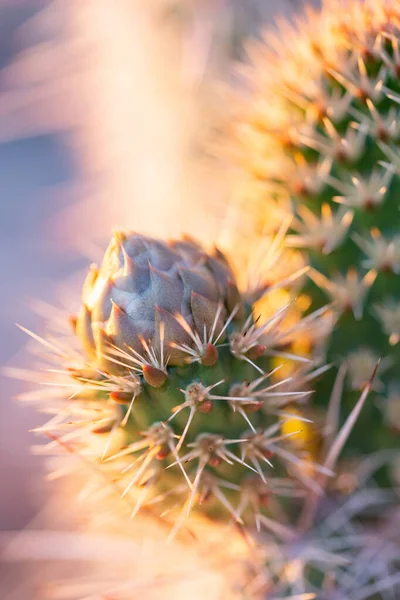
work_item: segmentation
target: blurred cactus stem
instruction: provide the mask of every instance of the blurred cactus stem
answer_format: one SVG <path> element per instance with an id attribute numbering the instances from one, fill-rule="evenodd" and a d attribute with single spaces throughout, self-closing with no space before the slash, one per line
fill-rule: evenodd
<path id="1" fill-rule="evenodd" d="M 301 292 L 310 298 L 308 311 L 313 311 L 327 302 L 331 303 L 333 316 L 324 348 L 326 362 L 345 363 L 347 368 L 348 406 L 352 405 L 378 358 L 383 358 L 374 385 L 376 402 L 366 411 L 354 440 L 353 452 L 364 452 L 390 443 L 398 447 L 398 437 L 390 437 L 398 428 L 394 399 L 398 398 L 400 353 L 399 305 L 400 299 L 400 148 L 400 10 L 398 2 L 379 0 L 361 2 L 350 0 L 325 2 L 321 11 L 307 10 L 294 26 L 282 25 L 276 34 L 266 34 L 264 41 L 249 43 L 250 64 L 243 68 L 246 84 L 246 97 L 240 100 L 239 116 L 234 126 L 234 148 L 246 186 L 240 201 L 247 215 L 249 232 L 260 232 L 277 215 L 287 212 L 295 214 L 285 245 L 302 252 L 305 263 L 311 267 Z M 333 381 L 334 369 L 317 388 L 316 403 L 325 406 Z"/>

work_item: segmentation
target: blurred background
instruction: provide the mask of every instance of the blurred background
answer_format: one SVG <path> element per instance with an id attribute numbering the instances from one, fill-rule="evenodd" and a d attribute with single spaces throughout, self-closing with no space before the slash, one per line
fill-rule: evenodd
<path id="1" fill-rule="evenodd" d="M 228 189 L 213 160 L 201 149 L 204 130 L 212 125 L 221 98 L 220 82 L 228 81 L 233 62 L 243 55 L 242 39 L 258 30 L 260 22 L 270 22 L 276 17 L 300 9 L 297 0 L 168 0 L 75 0 L 48 2 L 37 0 L 0 0 L 0 366 L 30 367 L 25 335 L 15 327 L 15 322 L 40 333 L 44 317 L 31 310 L 34 299 L 57 305 L 63 304 L 75 279 L 105 243 L 112 225 L 129 227 L 161 236 L 176 235 L 185 230 L 209 242 L 219 226 Z M 29 431 L 43 419 L 30 407 L 12 400 L 15 395 L 29 389 L 29 382 L 0 377 L 0 550 L 0 595 L 3 600 L 23 600 L 41 597 L 40 586 L 45 579 L 45 564 L 25 567 L 22 583 L 20 561 L 6 550 L 18 530 L 72 527 L 61 507 L 50 519 L 46 507 L 55 485 L 45 481 L 43 459 L 29 452 L 33 436 Z"/>

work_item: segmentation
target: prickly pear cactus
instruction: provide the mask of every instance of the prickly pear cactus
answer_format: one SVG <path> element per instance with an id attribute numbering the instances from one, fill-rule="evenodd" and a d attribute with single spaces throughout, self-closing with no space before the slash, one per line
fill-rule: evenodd
<path id="1" fill-rule="evenodd" d="M 250 231 L 260 230 L 279 211 L 295 213 L 286 245 L 302 250 L 306 261 L 311 267 L 303 291 L 311 298 L 310 311 L 327 302 L 331 303 L 334 320 L 326 347 L 327 361 L 347 366 L 348 400 L 350 405 L 380 356 L 382 360 L 374 385 L 375 401 L 361 420 L 355 445 L 359 453 L 389 442 L 390 433 L 399 432 L 400 297 L 400 10 L 398 2 L 381 0 L 326 2 L 320 13 L 311 11 L 293 27 L 286 25 L 265 42 L 255 42 L 249 47 L 250 65 L 243 69 L 249 92 L 241 105 L 239 123 L 234 126 L 241 166 L 246 179 L 245 210 L 251 218 Z M 327 374 L 315 397 L 317 403 L 326 404 L 333 378 Z M 392 437 L 393 444 L 398 445 L 398 437 Z"/>

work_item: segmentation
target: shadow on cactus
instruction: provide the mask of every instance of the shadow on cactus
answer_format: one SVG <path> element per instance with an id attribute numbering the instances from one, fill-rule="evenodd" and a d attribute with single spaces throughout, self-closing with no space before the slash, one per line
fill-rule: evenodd
<path id="1" fill-rule="evenodd" d="M 399 235 L 400 213 L 400 127 L 400 14 L 398 2 L 379 0 L 360 2 L 353 0 L 347 2 L 326 2 L 320 13 L 312 11 L 294 27 L 288 24 L 262 42 L 255 42 L 249 46 L 250 65 L 243 69 L 250 92 L 245 98 L 240 119 L 234 127 L 241 154 L 241 166 L 249 187 L 257 197 L 256 208 L 252 214 L 252 230 L 257 231 L 275 209 L 295 212 L 291 232 L 286 239 L 287 245 L 302 250 L 310 268 L 308 281 L 301 290 L 311 299 L 310 311 L 331 301 L 336 317 L 326 344 L 326 361 L 347 364 L 349 407 L 367 380 L 378 357 L 382 358 L 379 374 L 374 383 L 374 402 L 361 418 L 358 434 L 353 440 L 353 449 L 361 453 L 389 443 L 398 447 L 400 423 L 400 382 L 398 371 L 400 360 L 400 239 Z M 333 381 L 333 370 L 317 388 L 315 403 L 325 405 Z"/>

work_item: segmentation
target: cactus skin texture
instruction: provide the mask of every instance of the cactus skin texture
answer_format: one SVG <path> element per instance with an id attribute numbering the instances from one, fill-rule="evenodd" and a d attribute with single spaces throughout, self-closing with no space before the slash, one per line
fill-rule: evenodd
<path id="1" fill-rule="evenodd" d="M 275 37 L 265 42 L 256 42 L 249 47 L 250 64 L 244 71 L 250 92 L 241 106 L 241 114 L 235 129 L 241 167 L 245 174 L 247 194 L 253 201 L 244 209 L 252 213 L 252 230 L 258 230 L 269 221 L 276 208 L 295 213 L 286 245 L 301 250 L 311 269 L 302 290 L 311 299 L 310 310 L 332 301 L 334 324 L 325 346 L 327 362 L 347 364 L 348 407 L 353 403 L 379 356 L 382 360 L 374 386 L 374 401 L 362 417 L 351 443 L 353 451 L 361 453 L 390 444 L 398 447 L 399 436 L 400 290 L 400 10 L 398 2 L 379 0 L 361 2 L 350 0 L 326 2 L 320 12 L 311 11 L 293 27 L 282 25 Z M 314 397 L 317 404 L 326 405 L 333 375 L 327 374 Z"/>

